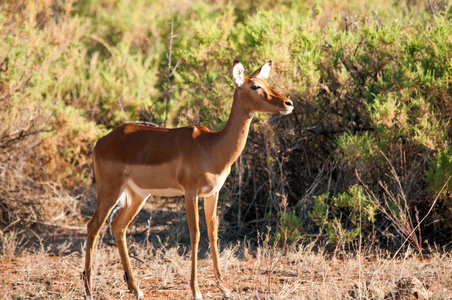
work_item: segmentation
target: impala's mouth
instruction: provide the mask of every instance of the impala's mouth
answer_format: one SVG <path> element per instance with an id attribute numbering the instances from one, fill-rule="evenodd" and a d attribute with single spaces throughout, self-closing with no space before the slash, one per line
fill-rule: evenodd
<path id="1" fill-rule="evenodd" d="M 287 115 L 289 114 L 293 111 L 293 107 L 289 107 L 291 108 L 281 110 L 279 111 L 281 115 Z"/>

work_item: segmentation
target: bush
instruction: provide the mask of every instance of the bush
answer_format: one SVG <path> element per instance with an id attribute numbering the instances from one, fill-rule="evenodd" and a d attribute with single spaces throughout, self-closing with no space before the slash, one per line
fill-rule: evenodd
<path id="1" fill-rule="evenodd" d="M 374 224 L 376 220 L 376 216 L 378 207 L 369 198 L 365 193 L 363 187 L 359 186 L 352 186 L 346 192 L 341 193 L 334 197 L 330 197 L 326 194 L 315 197 L 315 203 L 312 210 L 309 215 L 316 224 L 325 231 L 328 236 L 328 240 L 332 243 L 337 245 L 344 249 L 346 245 L 357 241 L 360 233 L 364 235 L 368 241 L 372 241 L 374 232 Z"/>
<path id="2" fill-rule="evenodd" d="M 26 194 L 33 198 L 33 190 L 48 184 L 78 194 L 80 184 L 92 185 L 91 150 L 96 140 L 112 128 L 125 122 L 148 121 L 167 126 L 203 125 L 218 131 L 226 123 L 233 94 L 231 66 L 234 59 L 241 59 L 249 73 L 270 58 L 275 62 L 269 83 L 296 103 L 294 113 L 285 117 L 261 115 L 254 119 L 246 148 L 239 162 L 235 164 L 221 195 L 222 216 L 231 230 L 223 233 L 234 238 L 264 230 L 269 226 L 290 240 L 297 240 L 296 235 L 326 233 L 325 239 L 344 245 L 357 239 L 357 217 L 361 215 L 361 234 L 370 234 L 372 227 L 388 229 L 375 232 L 375 240 L 383 240 L 391 234 L 403 237 L 384 213 L 370 219 L 370 203 L 381 210 L 390 195 L 406 197 L 407 219 L 426 215 L 449 174 L 452 106 L 451 63 L 452 41 L 451 8 L 441 4 L 431 7 L 420 1 L 389 3 L 370 1 L 365 5 L 350 1 L 322 4 L 312 1 L 261 1 L 258 6 L 250 1 L 212 1 L 209 5 L 192 1 L 183 1 L 174 6 L 162 1 L 65 1 L 50 5 L 49 1 L 7 1 L 2 3 L 0 30 L 4 43 L 0 44 L 0 158 L 2 173 L 1 202 L 5 208 L 22 196 L 16 194 L 18 178 L 25 178 L 36 185 Z M 438 206 L 421 226 L 421 236 L 431 241 L 446 243 L 452 229 L 450 204 L 444 195 Z M 359 212 L 354 204 L 360 198 L 363 211 Z M 281 204 L 284 200 L 288 208 L 281 214 Z M 2 222 L 7 223 L 15 218 L 4 217 Z"/>
<path id="3" fill-rule="evenodd" d="M 426 180 L 430 185 L 432 190 L 435 194 L 439 194 L 444 188 L 446 190 L 444 195 L 448 195 L 452 190 L 452 182 L 449 180 L 452 175 L 452 153 L 450 149 L 446 149 L 444 150 L 440 150 L 434 155 L 430 159 L 429 165 L 430 167 L 426 172 Z"/>

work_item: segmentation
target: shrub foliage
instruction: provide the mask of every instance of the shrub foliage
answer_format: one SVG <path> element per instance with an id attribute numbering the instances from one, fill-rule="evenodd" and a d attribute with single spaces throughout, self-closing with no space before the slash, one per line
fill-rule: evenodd
<path id="1" fill-rule="evenodd" d="M 215 130 L 221 129 L 227 120 L 233 92 L 231 62 L 239 58 L 249 71 L 271 58 L 275 64 L 269 83 L 295 102 L 295 112 L 288 116 L 257 116 L 252 126 L 247 146 L 221 193 L 221 215 L 230 230 L 222 233 L 230 239 L 270 227 L 292 242 L 315 235 L 322 241 L 341 246 L 356 245 L 359 236 L 368 236 L 382 245 L 398 248 L 407 238 L 420 250 L 430 241 L 446 245 L 452 233 L 452 180 L 450 143 L 452 136 L 452 37 L 451 6 L 439 1 L 425 5 L 422 1 L 368 2 L 368 6 L 351 1 L 333 4 L 327 1 L 260 1 L 259 6 L 253 1 L 156 1 L 66 1 L 31 0 L 0 2 L 0 32 L 3 41 L 0 45 L 0 191 L 1 223 L 4 227 L 19 218 L 22 222 L 35 222 L 49 214 L 16 209 L 27 198 L 26 207 L 63 194 L 84 195 L 80 187 L 92 185 L 91 150 L 96 140 L 111 129 L 125 122 L 145 121 L 168 126 L 203 125 Z M 60 209 L 67 216 L 81 207 L 74 207 Z M 78 202 L 87 201 L 87 197 L 78 197 Z"/>

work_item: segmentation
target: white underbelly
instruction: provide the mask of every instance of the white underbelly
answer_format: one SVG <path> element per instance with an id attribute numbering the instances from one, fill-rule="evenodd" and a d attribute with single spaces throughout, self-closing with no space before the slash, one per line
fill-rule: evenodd
<path id="1" fill-rule="evenodd" d="M 184 192 L 185 191 L 173 188 L 155 189 L 151 188 L 151 189 L 139 187 L 133 180 L 129 179 L 125 184 L 123 191 L 118 200 L 116 204 L 122 207 L 130 206 L 130 202 L 134 194 L 139 198 L 135 200 L 146 201 L 152 195 L 154 196 L 171 197 L 184 195 Z"/>
<path id="2" fill-rule="evenodd" d="M 184 195 L 184 191 L 180 189 L 172 188 L 155 189 L 151 188 L 151 189 L 139 187 L 133 180 L 129 179 L 126 184 L 126 190 L 129 190 L 140 196 L 144 198 L 150 195 L 157 196 L 171 197 Z"/>

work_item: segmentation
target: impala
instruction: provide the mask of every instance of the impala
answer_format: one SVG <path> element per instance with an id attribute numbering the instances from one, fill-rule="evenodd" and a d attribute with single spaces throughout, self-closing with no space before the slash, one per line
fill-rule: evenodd
<path id="1" fill-rule="evenodd" d="M 249 76 L 244 76 L 244 68 L 240 62 L 235 61 L 233 67 L 233 76 L 236 88 L 229 118 L 223 130 L 215 132 L 203 127 L 161 128 L 139 125 L 127 125 L 117 128 L 107 135 L 99 139 L 94 149 L 93 159 L 97 188 L 97 207 L 87 226 L 87 236 L 85 266 L 83 277 L 86 299 L 92 299 L 92 286 L 91 267 L 94 248 L 101 228 L 115 205 L 120 205 L 121 209 L 112 223 L 112 227 L 125 273 L 124 277 L 129 289 L 138 299 L 144 295 L 139 288 L 134 277 L 129 259 L 126 243 L 126 231 L 130 223 L 143 206 L 150 195 L 161 196 L 185 196 L 185 206 L 190 234 L 192 258 L 190 285 L 194 299 L 202 299 L 197 279 L 197 253 L 200 236 L 199 226 L 198 197 L 204 197 L 205 215 L 212 255 L 215 279 L 219 287 L 226 293 L 228 292 L 222 283 L 217 242 L 218 229 L 217 205 L 219 192 L 230 172 L 231 166 L 243 151 L 254 111 L 286 115 L 293 111 L 293 103 L 268 86 L 266 80 L 271 69 L 271 60 Z"/>

